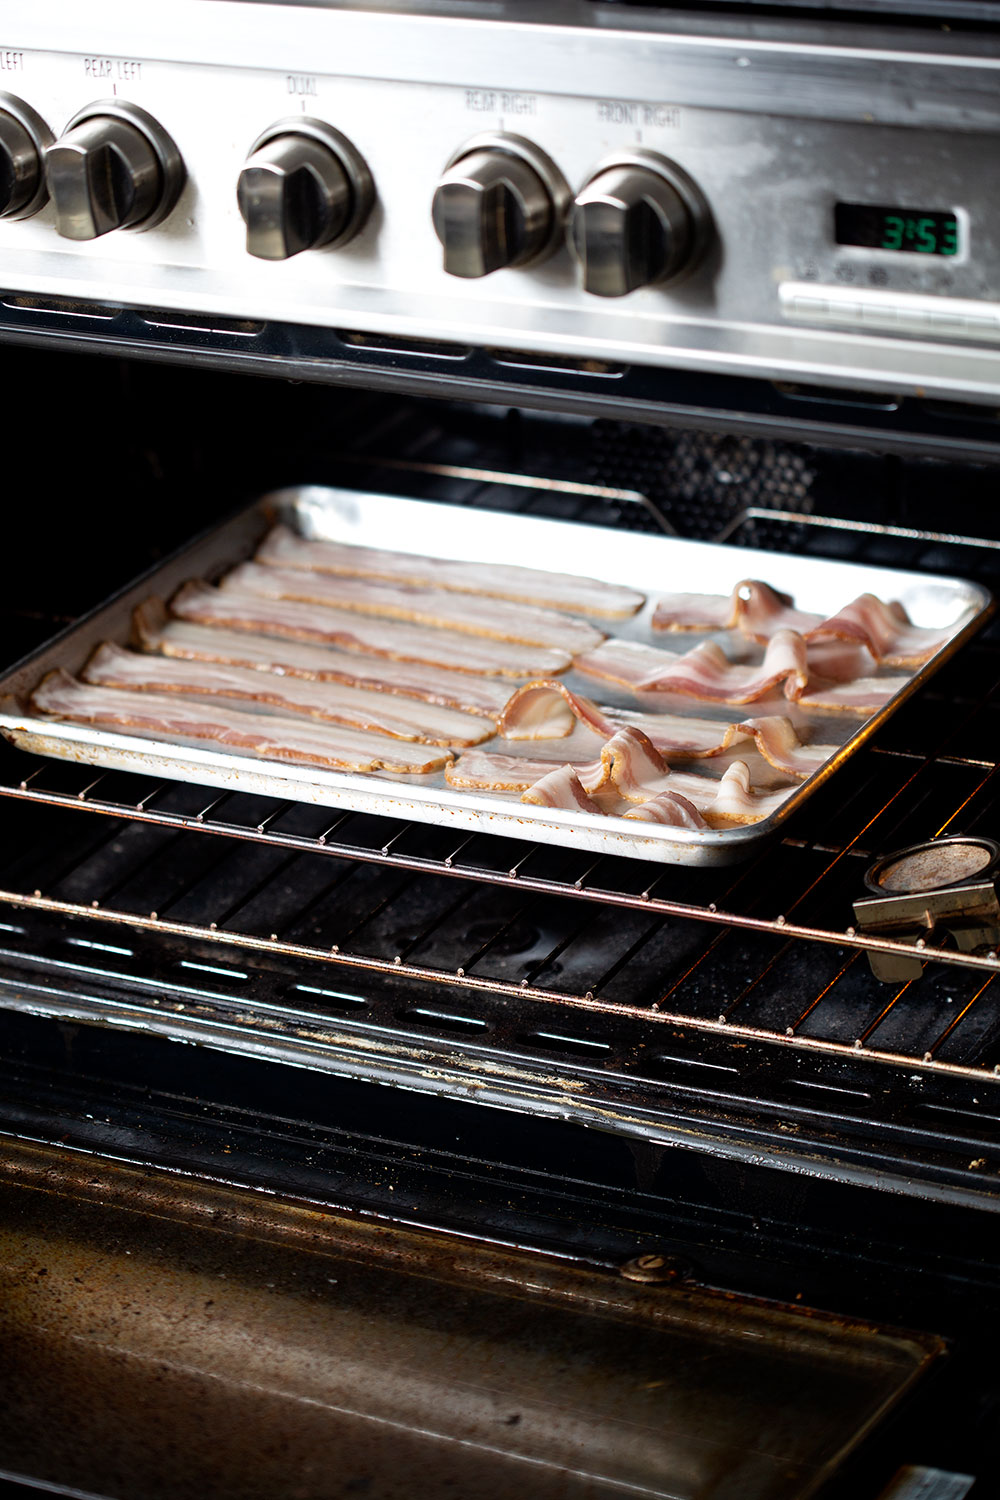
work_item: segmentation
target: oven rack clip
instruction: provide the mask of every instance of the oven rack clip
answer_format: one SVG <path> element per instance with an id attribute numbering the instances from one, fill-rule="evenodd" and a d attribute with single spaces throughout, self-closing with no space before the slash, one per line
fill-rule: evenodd
<path id="1" fill-rule="evenodd" d="M 902 982 L 919 978 L 930 952 L 926 951 L 930 941 L 937 948 L 947 943 L 967 952 L 1000 947 L 1000 904 L 995 883 L 1000 872 L 1000 843 L 985 837 L 953 836 L 915 844 L 880 857 L 866 871 L 865 885 L 874 895 L 854 901 L 857 928 L 864 933 L 913 941 L 915 955 L 869 951 L 868 958 L 874 976 L 882 982 Z"/>

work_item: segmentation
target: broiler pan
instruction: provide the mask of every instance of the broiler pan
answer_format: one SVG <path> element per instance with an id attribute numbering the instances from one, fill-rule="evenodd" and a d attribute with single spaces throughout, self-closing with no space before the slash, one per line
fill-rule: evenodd
<path id="1" fill-rule="evenodd" d="M 799 808 L 919 686 L 963 645 L 993 611 L 989 593 L 970 581 L 826 559 L 721 546 L 656 535 L 309 485 L 272 493 L 193 543 L 9 671 L 0 681 L 0 731 L 17 746 L 35 754 L 281 798 L 571 847 L 593 852 L 690 866 L 729 863 L 746 857 L 786 824 Z M 271 761 L 194 742 L 167 742 L 135 731 L 124 733 L 43 719 L 29 710 L 29 694 L 47 672 L 59 667 L 76 673 L 101 641 L 129 642 L 134 607 L 153 595 L 167 598 L 188 578 L 216 576 L 250 555 L 277 514 L 305 535 L 467 561 L 526 564 L 636 587 L 652 597 L 667 591 L 728 592 L 741 578 L 756 577 L 793 596 L 800 608 L 833 613 L 863 591 L 901 601 L 916 625 L 952 630 L 946 643 L 878 713 L 861 723 L 855 715 L 803 713 L 796 705 L 773 699 L 738 709 L 691 705 L 689 712 L 726 721 L 749 714 L 784 713 L 816 740 L 839 747 L 772 815 L 756 823 L 698 832 L 526 805 L 516 795 L 452 789 L 439 772 L 431 776 L 345 773 Z M 743 746 L 708 763 L 716 776 L 733 757 L 749 761 L 755 784 L 767 786 L 786 780 Z M 501 744 L 496 748 L 533 755 L 579 752 L 565 741 Z M 650 641 L 651 601 L 633 620 L 614 623 L 615 634 Z M 608 702 L 627 700 L 571 673 L 564 678 L 570 686 Z M 675 649 L 686 649 L 696 638 L 681 636 Z M 591 735 L 584 758 L 593 758 L 596 742 Z"/>

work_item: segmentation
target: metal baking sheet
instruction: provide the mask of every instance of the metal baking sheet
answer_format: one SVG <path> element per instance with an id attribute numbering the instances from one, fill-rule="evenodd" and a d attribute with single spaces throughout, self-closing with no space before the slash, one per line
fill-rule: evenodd
<path id="1" fill-rule="evenodd" d="M 0 729 L 16 746 L 38 754 L 271 796 L 561 845 L 594 852 L 690 866 L 732 862 L 746 857 L 776 832 L 909 695 L 961 647 L 993 610 L 990 594 L 972 582 L 825 559 L 761 551 L 340 489 L 303 487 L 268 494 L 234 519 L 201 538 L 0 678 Z M 650 601 L 635 619 L 612 623 L 615 635 L 651 641 L 650 621 L 656 596 L 673 591 L 727 593 L 741 578 L 759 577 L 809 610 L 833 613 L 863 591 L 901 601 L 917 626 L 954 630 L 949 640 L 878 713 L 862 723 L 853 715 L 806 713 L 780 695 L 737 709 L 672 699 L 663 708 L 727 721 L 747 714 L 783 713 L 821 742 L 840 747 L 812 777 L 796 786 L 777 812 L 754 824 L 697 832 L 523 804 L 515 794 L 462 791 L 448 786 L 442 773 L 424 776 L 326 771 L 208 747 L 204 741 L 171 742 L 32 716 L 27 699 L 44 674 L 60 666 L 76 674 L 101 641 L 129 642 L 133 608 L 153 594 L 167 599 L 187 578 L 214 578 L 251 554 L 277 515 L 307 536 L 468 561 L 516 563 L 622 583 L 646 592 Z M 587 731 L 584 739 L 498 743 L 503 752 L 593 759 L 595 740 Z M 743 745 L 709 763 L 716 777 L 732 759 L 748 760 L 756 786 L 775 786 L 788 780 Z M 564 679 L 570 687 L 606 702 L 628 704 L 630 696 L 570 673 Z M 700 636 L 659 637 L 655 643 L 686 651 Z"/>

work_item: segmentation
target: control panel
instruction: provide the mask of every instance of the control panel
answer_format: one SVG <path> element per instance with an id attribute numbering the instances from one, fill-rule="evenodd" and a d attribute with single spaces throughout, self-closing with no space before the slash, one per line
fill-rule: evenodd
<path id="1" fill-rule="evenodd" d="M 206 0 L 137 8 L 120 0 L 51 0 L 42 17 L 27 7 L 5 17 L 0 42 L 0 293 L 281 322 L 571 359 L 713 370 L 989 402 L 1000 399 L 1000 200 L 994 188 L 1000 136 L 1000 40 L 855 29 L 820 43 L 715 25 L 709 34 L 664 12 L 623 12 L 608 26 L 594 8 L 514 20 L 502 3 L 464 15 Z"/>

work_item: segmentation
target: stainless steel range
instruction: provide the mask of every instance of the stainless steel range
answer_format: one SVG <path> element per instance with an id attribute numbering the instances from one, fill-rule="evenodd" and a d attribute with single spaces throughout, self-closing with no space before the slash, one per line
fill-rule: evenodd
<path id="1" fill-rule="evenodd" d="M 0 1432 L 0 1478 L 14 1492 L 153 1498 L 430 1494 L 955 1500 L 996 1491 L 1000 1033 L 993 865 L 928 885 L 910 863 L 996 849 L 997 627 L 972 635 L 744 862 L 696 869 L 411 817 L 350 795 L 311 805 L 267 781 L 206 784 L 146 759 L 93 765 L 0 745 L 0 1317 L 8 1363 Z M 260 495 L 292 485 L 381 496 L 387 525 L 422 499 L 445 530 L 459 507 L 567 523 L 593 554 L 671 532 L 738 560 L 749 547 L 786 555 L 790 577 L 850 564 L 998 590 L 1000 226 L 994 181 L 1000 98 L 1000 7 L 975 0 L 887 0 L 867 8 L 587 3 L 283 4 L 181 0 L 168 11 L 54 2 L 6 16 L 0 48 L 0 360 L 6 414 L 3 668 L 44 645 L 47 667 L 90 645 L 161 582 L 252 522 Z"/>
<path id="2" fill-rule="evenodd" d="M 2 284 L 9 291 L 610 362 L 740 374 L 992 402 L 1000 391 L 1000 217 L 993 185 L 1000 112 L 1000 60 L 994 41 L 974 33 L 761 21 L 584 3 L 392 6 L 238 4 L 238 0 L 184 0 L 157 15 L 111 0 L 80 8 L 60 1 L 6 17 L 4 39 Z"/>

